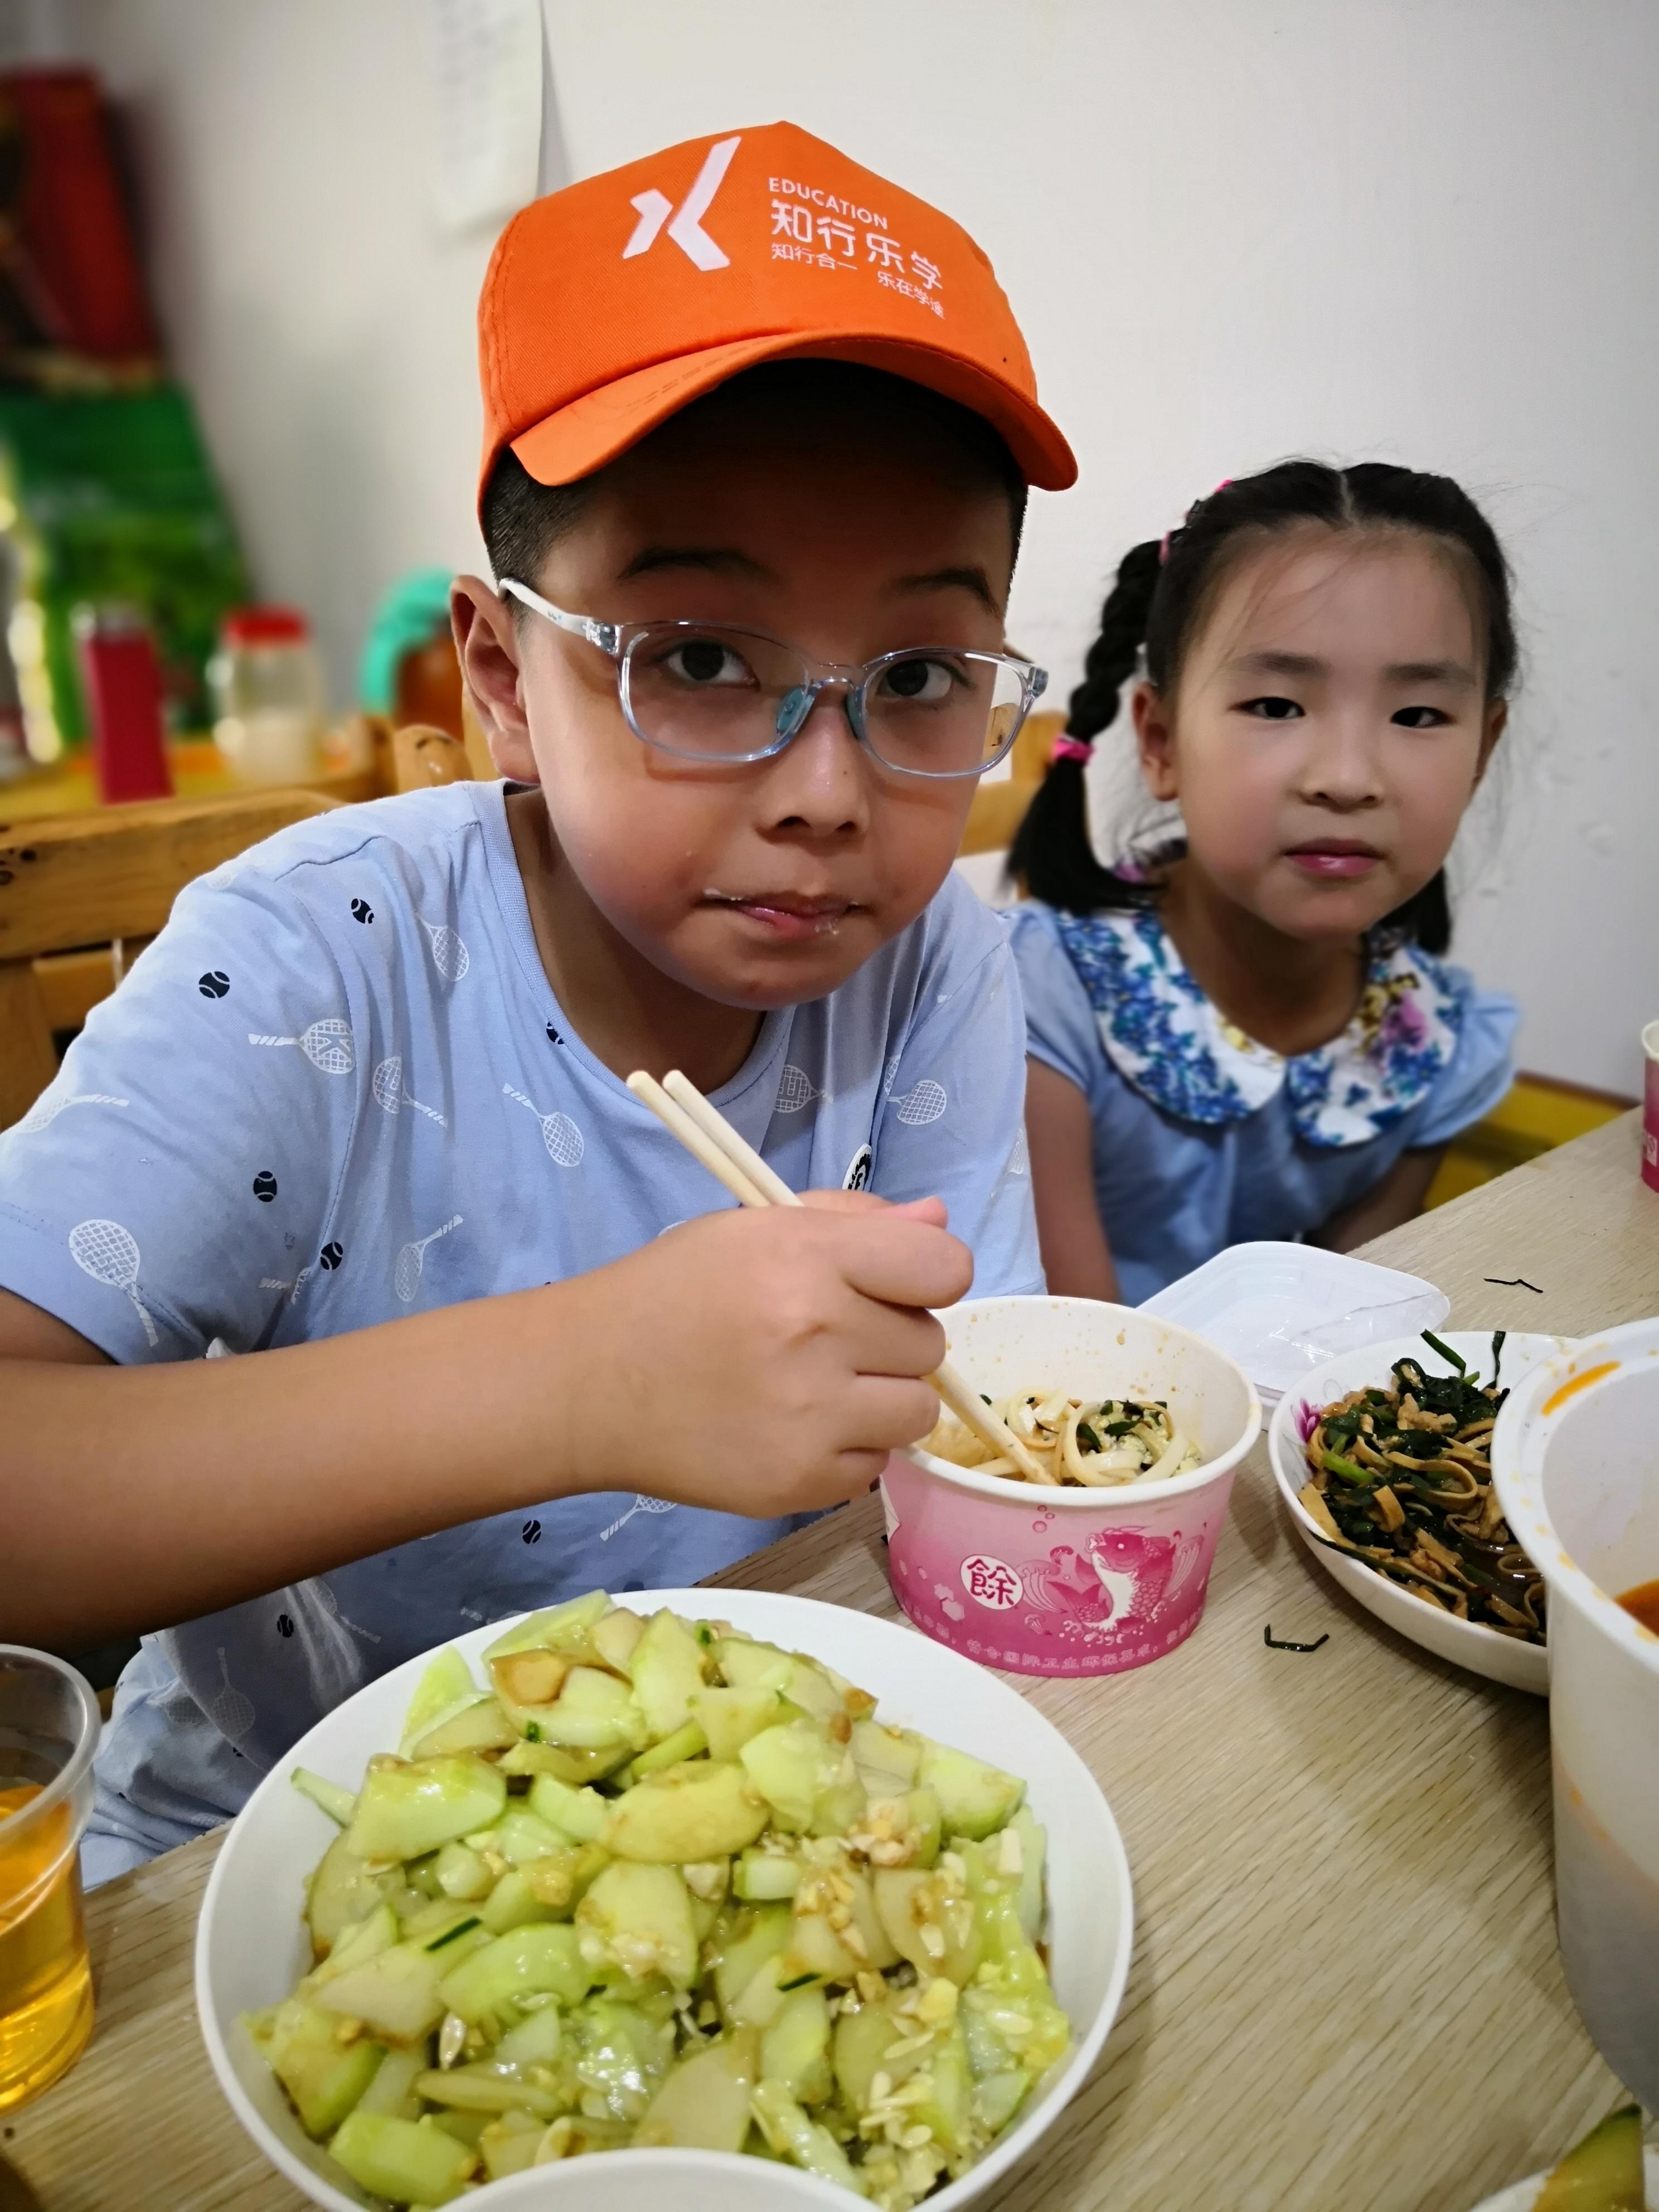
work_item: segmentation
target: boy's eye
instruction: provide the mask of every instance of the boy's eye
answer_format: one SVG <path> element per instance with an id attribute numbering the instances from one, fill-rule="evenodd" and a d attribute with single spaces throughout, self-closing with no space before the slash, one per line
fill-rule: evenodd
<path id="1" fill-rule="evenodd" d="M 1440 709 L 1425 704 L 1401 708 L 1390 718 L 1395 724 L 1411 729 L 1426 729 L 1446 726 L 1451 719 Z"/>
<path id="2" fill-rule="evenodd" d="M 696 637 L 676 644 L 655 664 L 661 672 L 694 688 L 752 684 L 756 678 L 743 655 L 731 644 L 716 637 Z"/>
<path id="3" fill-rule="evenodd" d="M 1261 719 L 1286 720 L 1301 717 L 1304 710 L 1298 702 L 1287 697 L 1270 696 L 1242 702 L 1240 711 Z"/>
<path id="4" fill-rule="evenodd" d="M 935 704 L 941 703 L 951 696 L 958 682 L 958 672 L 947 660 L 921 657 L 896 662 L 882 672 L 877 687 L 883 702 Z"/>

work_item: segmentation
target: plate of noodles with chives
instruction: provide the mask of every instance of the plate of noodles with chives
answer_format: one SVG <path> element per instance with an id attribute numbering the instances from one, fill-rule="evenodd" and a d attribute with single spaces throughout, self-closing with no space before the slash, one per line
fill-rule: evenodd
<path id="1" fill-rule="evenodd" d="M 1504 1522 L 1492 1480 L 1490 1453 L 1494 1423 L 1509 1390 L 1538 1364 L 1571 1347 L 1571 1340 L 1540 1334 L 1465 1331 L 1425 1334 L 1348 1352 L 1312 1373 L 1281 1400 L 1270 1426 L 1269 1451 L 1275 1476 L 1299 1534 L 1322 1567 L 1370 1612 L 1435 1655 L 1499 1682 L 1542 1696 L 1548 1689 L 1542 1579 Z"/>

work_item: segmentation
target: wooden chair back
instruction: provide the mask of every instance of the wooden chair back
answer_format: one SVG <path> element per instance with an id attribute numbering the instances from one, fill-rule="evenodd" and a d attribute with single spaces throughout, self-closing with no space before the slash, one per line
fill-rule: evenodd
<path id="1" fill-rule="evenodd" d="M 332 808 L 338 802 L 313 792 L 280 790 L 205 800 L 165 800 L 8 826 L 0 820 L 0 1128 L 23 1116 L 57 1071 L 53 1030 L 77 1027 L 92 1006 L 114 988 L 127 964 L 164 924 L 175 896 L 188 883 L 288 825 Z"/>
<path id="2" fill-rule="evenodd" d="M 963 855 L 1005 850 L 1010 846 L 1037 788 L 1046 775 L 1053 744 L 1064 728 L 1066 717 L 1063 712 L 1054 711 L 1030 714 L 1015 742 L 1011 757 L 1009 778 L 981 781 L 975 792 L 959 851 Z"/>
<path id="3" fill-rule="evenodd" d="M 459 740 L 434 725 L 410 725 L 393 730 L 391 738 L 392 787 L 398 793 L 474 779 L 466 749 Z"/>

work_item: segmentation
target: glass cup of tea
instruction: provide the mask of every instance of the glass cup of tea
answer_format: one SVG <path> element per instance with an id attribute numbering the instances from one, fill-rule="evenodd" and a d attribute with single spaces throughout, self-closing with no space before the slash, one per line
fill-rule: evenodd
<path id="1" fill-rule="evenodd" d="M 94 2008 L 91 1971 L 84 1924 L 78 1852 L 93 1798 L 92 1759 L 101 1723 L 94 1693 L 79 1674 L 56 1656 L 22 1647 L 0 1644 L 0 2113 L 38 2094 L 66 2071 L 82 2052 L 92 2031 Z"/>

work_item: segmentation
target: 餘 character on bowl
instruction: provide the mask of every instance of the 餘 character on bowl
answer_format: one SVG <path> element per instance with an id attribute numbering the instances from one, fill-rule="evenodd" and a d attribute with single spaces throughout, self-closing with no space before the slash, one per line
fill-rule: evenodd
<path id="1" fill-rule="evenodd" d="M 1310 1374 L 1281 1399 L 1269 1428 L 1269 1455 L 1275 1478 L 1299 1535 L 1324 1570 L 1370 1613 L 1431 1653 L 1500 1683 L 1538 1695 L 1547 1694 L 1548 1668 L 1546 1646 L 1516 1639 L 1480 1622 L 1461 1620 L 1432 1601 L 1413 1596 L 1408 1588 L 1331 1545 L 1325 1532 L 1301 1501 L 1300 1493 L 1309 1479 L 1305 1443 L 1323 1409 L 1359 1389 L 1394 1388 L 1393 1364 L 1405 1357 L 1419 1360 L 1429 1374 L 1447 1375 L 1454 1370 L 1419 1336 L 1386 1342 L 1341 1355 Z M 1499 1382 L 1510 1389 L 1542 1361 L 1555 1358 L 1572 1340 L 1540 1334 L 1508 1333 L 1502 1338 Z M 1491 1380 L 1494 1331 L 1440 1331 L 1437 1340 L 1464 1360 L 1469 1376 Z"/>
<path id="2" fill-rule="evenodd" d="M 1235 1363 L 1192 1332 L 1135 1310 L 1086 1299 L 1043 1297 L 969 1301 L 944 1314 L 951 1364 L 983 1397 L 996 1401 L 1030 1390 L 1167 1405 L 1173 1425 L 1196 1446 L 1200 1462 L 1185 1474 L 1102 1487 L 1042 1486 L 956 1465 L 918 1446 L 890 1458 L 883 1477 L 892 1588 L 909 1617 L 935 1639 L 981 1662 L 1032 1674 L 1085 1676 L 1143 1665 L 1182 1642 L 1197 1627 L 1236 1468 L 1259 1434 L 1262 1413 L 1255 1389 Z"/>
<path id="3" fill-rule="evenodd" d="M 1116 1826 L 1093 1778 L 1060 1735 L 1011 1687 L 895 1625 L 836 1607 L 766 1593 L 704 1590 L 631 1594 L 619 1602 L 633 1614 L 674 1613 L 729 1623 L 736 1634 L 809 1656 L 871 1691 L 879 1720 L 973 1752 L 1024 1783 L 1032 1818 L 1048 1832 L 1045 1936 L 1053 1995 L 1071 2027 L 1070 2045 L 1024 2093 L 981 2158 L 927 2200 L 939 2212 L 956 2212 L 988 2187 L 1050 2129 L 1097 2058 L 1123 1993 L 1133 1928 L 1128 1871 Z M 343 1812 L 374 1757 L 399 1745 L 411 1696 L 433 1654 L 374 1682 L 318 1724 L 260 1786 L 228 1835 L 204 1899 L 197 1944 L 197 1997 L 205 2043 L 222 2091 L 259 2148 L 312 2202 L 339 2212 L 368 2200 L 302 2127 L 243 2021 L 280 2003 L 312 1966 L 312 1948 L 301 1919 L 307 1876 L 339 1832 L 323 1807 Z M 665 2188 L 707 2187 L 706 2162 L 682 2175 L 682 2151 L 656 2149 Z M 496 1624 L 461 1638 L 452 1650 L 471 1668 L 512 1624 Z M 289 1780 L 295 1765 L 321 1778 L 305 1796 Z M 515 1766 L 542 1747 L 529 1739 L 517 1746 Z M 587 2166 L 592 2186 L 605 2188 L 605 2166 Z M 749 2156 L 743 2166 L 785 2174 Z M 506 2179 L 477 2192 L 486 2203 Z"/>

